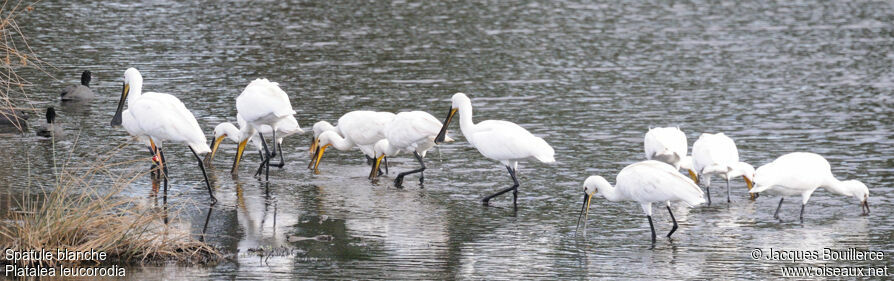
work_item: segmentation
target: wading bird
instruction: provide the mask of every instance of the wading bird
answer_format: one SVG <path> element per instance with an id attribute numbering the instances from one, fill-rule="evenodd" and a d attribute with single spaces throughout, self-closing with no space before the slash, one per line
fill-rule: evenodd
<path id="1" fill-rule="evenodd" d="M 688 146 L 686 135 L 677 127 L 664 127 L 662 128 L 651 128 L 646 134 L 644 138 L 644 147 L 645 155 L 647 160 L 655 160 L 667 163 L 678 169 L 686 169 L 693 181 L 696 181 L 697 177 L 692 167 L 692 158 L 687 156 Z"/>
<path id="2" fill-rule="evenodd" d="M 39 136 L 49 138 L 59 138 L 64 134 L 61 126 L 55 122 L 56 113 L 54 107 L 49 107 L 46 111 L 46 122 L 43 126 L 39 127 L 36 133 Z"/>
<path id="3" fill-rule="evenodd" d="M 273 147 L 273 152 L 271 153 L 261 131 L 265 125 L 270 127 L 273 140 L 277 139 L 277 131 L 289 124 L 294 124 L 297 128 L 297 121 L 294 116 L 295 112 L 292 107 L 288 96 L 278 85 L 278 83 L 261 78 L 251 82 L 236 99 L 237 114 L 243 117 L 247 125 L 239 129 L 242 139 L 237 148 L 237 154 L 231 172 L 234 176 L 238 174 L 238 167 L 247 142 L 253 135 L 257 133 L 261 142 L 265 156 L 259 168 L 263 167 L 265 171 L 265 179 L 269 180 L 269 160 L 276 156 L 276 146 Z"/>
<path id="4" fill-rule="evenodd" d="M 730 202 L 730 190 L 729 183 L 731 178 L 742 176 L 749 191 L 752 189 L 755 170 L 752 165 L 744 162 L 740 162 L 737 147 L 732 139 L 722 133 L 713 134 L 703 133 L 693 145 L 692 154 L 693 166 L 697 174 L 696 183 L 705 183 L 708 205 L 711 205 L 710 189 L 711 175 L 719 175 L 726 180 L 727 186 L 727 201 Z"/>
<path id="5" fill-rule="evenodd" d="M 796 152 L 783 155 L 772 162 L 758 168 L 754 176 L 755 185 L 750 192 L 755 193 L 768 192 L 772 194 L 779 194 L 781 198 L 773 217 L 779 219 L 778 214 L 785 196 L 801 196 L 802 202 L 799 219 L 803 221 L 804 208 L 810 197 L 817 188 L 822 187 L 831 192 L 836 194 L 853 197 L 859 201 L 864 215 L 869 215 L 869 206 L 868 202 L 869 194 L 867 186 L 858 180 L 852 180 L 840 181 L 833 176 L 829 162 L 820 155 L 806 152 Z"/>
<path id="6" fill-rule="evenodd" d="M 146 144 L 153 155 L 153 161 L 164 171 L 165 191 L 167 191 L 167 167 L 162 146 L 165 141 L 187 144 L 197 160 L 213 204 L 216 203 L 200 154 L 205 154 L 211 151 L 206 142 L 205 136 L 194 116 L 179 99 L 172 95 L 168 94 L 152 92 L 142 93 L 142 76 L 136 68 L 130 68 L 125 71 L 124 84 L 116 112 L 111 122 L 112 126 L 122 126 L 132 136 L 136 137 L 141 143 Z M 123 110 L 126 101 L 128 109 Z"/>
<path id="7" fill-rule="evenodd" d="M 242 116 L 237 114 L 237 121 L 239 128 L 228 122 L 224 122 L 217 125 L 214 130 L 214 140 L 212 144 L 211 153 L 206 155 L 205 162 L 209 168 L 222 140 L 226 138 L 238 144 L 243 138 L 240 128 L 245 128 L 247 124 Z M 277 131 L 277 136 L 275 140 L 275 145 L 279 147 L 279 151 L 282 152 L 281 146 L 283 138 L 296 133 L 300 134 L 304 132 L 298 125 L 297 120 L 288 118 L 281 121 L 281 125 Z M 262 142 L 257 138 L 250 136 L 248 137 L 261 156 L 262 162 L 265 158 Z M 263 134 L 272 134 L 271 126 L 263 125 L 260 131 Z M 270 165 L 281 169 L 284 165 L 283 153 L 279 153 L 280 157 L 280 163 Z M 256 176 L 260 174 L 261 169 L 264 166 L 260 166 L 256 172 Z"/>
<path id="8" fill-rule="evenodd" d="M 584 229 L 586 229 L 586 222 L 591 198 L 598 193 L 608 200 L 613 202 L 624 201 L 634 201 L 640 204 L 648 219 L 650 225 L 652 242 L 656 242 L 656 234 L 651 216 L 652 216 L 651 203 L 656 202 L 666 202 L 667 208 L 673 222 L 673 227 L 667 235 L 668 239 L 677 230 L 678 225 L 671 210 L 670 203 L 680 201 L 691 207 L 704 203 L 703 193 L 693 181 L 681 174 L 675 169 L 665 163 L 653 160 L 648 160 L 629 165 L 618 173 L 615 186 L 611 185 L 606 179 L 600 176 L 589 176 L 584 183 L 584 200 L 581 212 L 584 222 Z M 581 216 L 579 216 L 578 227 L 580 226 Z"/>
<path id="9" fill-rule="evenodd" d="M 535 136 L 523 128 L 514 123 L 500 120 L 487 120 L 474 124 L 473 119 L 472 105 L 469 98 L 463 93 L 457 93 L 452 96 L 452 105 L 447 117 L 435 141 L 436 145 L 445 141 L 447 129 L 455 114 L 459 113 L 460 125 L 461 130 L 466 139 L 485 157 L 501 162 L 507 169 L 514 183 L 511 187 L 499 191 L 482 199 L 482 204 L 487 205 L 490 199 L 513 190 L 513 206 L 517 206 L 517 196 L 519 183 L 516 174 L 518 161 L 532 157 L 544 163 L 554 163 L 554 149 L 543 139 Z"/>
<path id="10" fill-rule="evenodd" d="M 71 85 L 65 88 L 61 94 L 61 99 L 64 101 L 76 101 L 94 99 L 94 94 L 89 84 L 91 80 L 92 76 L 91 71 L 83 71 L 81 78 L 81 85 Z"/>
<path id="11" fill-rule="evenodd" d="M 410 174 L 416 173 L 420 173 L 420 188 L 424 180 L 424 171 L 426 167 L 423 161 L 427 151 L 436 145 L 434 141 L 443 125 L 438 119 L 426 112 L 420 111 L 413 111 L 411 112 L 402 112 L 397 114 L 392 121 L 387 124 L 384 129 L 385 139 L 379 140 L 374 146 L 375 161 L 369 176 L 370 180 L 375 180 L 378 174 L 378 169 L 381 162 L 384 157 L 391 157 L 396 155 L 402 151 L 408 152 L 412 151 L 421 168 L 401 173 L 396 177 L 394 183 L 396 187 L 401 187 L 404 177 Z M 453 141 L 449 136 L 445 136 L 445 142 Z"/>
<path id="12" fill-rule="evenodd" d="M 317 127 L 321 128 L 321 133 L 314 140 L 311 144 L 310 150 L 314 152 L 309 168 L 312 166 L 315 174 L 319 174 L 319 165 L 326 148 L 332 146 L 341 151 L 346 151 L 351 149 L 356 146 L 365 154 L 368 160 L 372 160 L 375 155 L 373 150 L 376 142 L 385 138 L 384 127 L 394 119 L 395 114 L 388 112 L 360 111 L 353 111 L 345 114 L 339 118 L 336 126 L 332 126 L 324 121 L 318 122 L 314 127 L 315 135 L 317 132 Z"/>

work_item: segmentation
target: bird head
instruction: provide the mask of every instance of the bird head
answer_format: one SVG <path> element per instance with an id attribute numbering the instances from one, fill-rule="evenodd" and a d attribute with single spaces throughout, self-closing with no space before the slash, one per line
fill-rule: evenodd
<path id="1" fill-rule="evenodd" d="M 755 170 L 753 166 L 745 162 L 739 162 L 731 166 L 732 170 L 729 178 L 736 176 L 741 176 L 744 180 L 749 191 L 751 191 L 754 186 Z M 751 200 L 756 198 L 754 194 L 751 194 Z"/>
<path id="2" fill-rule="evenodd" d="M 860 202 L 863 211 L 862 215 L 867 215 L 870 213 L 868 201 L 869 195 L 869 191 L 867 186 L 861 182 L 857 180 L 848 180 L 841 183 L 851 194 L 849 194 Z"/>
<path id="3" fill-rule="evenodd" d="M 52 107 L 48 107 L 46 111 L 46 118 L 47 124 L 53 124 L 55 119 L 56 115 L 55 109 Z"/>
<path id="4" fill-rule="evenodd" d="M 396 155 L 399 151 L 393 148 L 387 139 L 382 139 L 375 143 L 373 148 L 374 154 L 374 162 L 372 166 L 372 169 L 368 177 L 371 181 L 377 179 L 379 167 L 382 161 L 385 157 L 390 156 Z"/>
<path id="5" fill-rule="evenodd" d="M 612 187 L 605 178 L 601 176 L 589 176 L 585 181 L 583 185 L 583 189 L 584 193 L 582 206 L 577 225 L 577 228 L 580 228 L 581 218 L 583 218 L 584 226 L 584 232 L 586 229 L 587 220 L 590 203 L 593 196 L 598 193 L 600 188 L 605 189 Z"/>
<path id="6" fill-rule="evenodd" d="M 456 93 L 451 97 L 452 104 L 447 116 L 439 133 L 434 140 L 435 144 L 439 144 L 445 141 L 447 130 L 454 116 L 457 112 L 460 107 L 464 104 L 471 104 L 470 99 L 463 93 Z"/>
<path id="7" fill-rule="evenodd" d="M 122 113 L 125 102 L 133 87 L 139 90 L 142 85 L 142 78 L 140 73 L 136 68 L 130 68 L 125 71 L 125 76 L 120 99 L 114 116 L 111 122 L 111 126 L 117 126 L 121 125 L 122 121 Z"/>
<path id="8" fill-rule="evenodd" d="M 318 169 L 322 156 L 327 148 L 330 146 L 335 138 L 341 138 L 335 131 L 324 131 L 320 136 L 316 142 L 318 143 L 315 148 L 314 153 L 311 164 L 313 168 L 315 174 L 320 174 Z"/>
<path id="9" fill-rule="evenodd" d="M 92 73 L 88 70 L 84 70 L 81 77 L 81 84 L 88 87 L 92 77 Z"/>
<path id="10" fill-rule="evenodd" d="M 308 151 L 309 155 L 313 156 L 319 144 L 319 138 L 322 133 L 328 131 L 334 131 L 337 129 L 333 125 L 326 121 L 319 121 L 312 126 L 313 134 L 313 138 L 310 146 Z"/>
<path id="11" fill-rule="evenodd" d="M 241 134 L 237 128 L 233 124 L 228 122 L 223 122 L 225 123 L 218 124 L 213 131 L 214 135 L 214 140 L 211 147 L 211 153 L 207 154 L 204 160 L 206 167 L 210 167 L 213 159 L 218 149 L 220 144 L 225 138 L 229 139 L 235 143 L 239 143 L 241 141 L 240 136 Z"/>

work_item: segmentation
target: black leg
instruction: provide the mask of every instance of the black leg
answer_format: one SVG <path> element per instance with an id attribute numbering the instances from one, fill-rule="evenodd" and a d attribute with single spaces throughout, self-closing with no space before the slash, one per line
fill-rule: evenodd
<path id="1" fill-rule="evenodd" d="M 397 178 L 396 178 L 394 183 L 396 187 L 400 188 L 404 177 L 410 174 L 417 173 L 422 173 L 426 168 L 422 158 L 418 153 L 414 151 L 414 155 L 421 166 L 421 168 L 414 170 L 409 171 L 398 174 Z M 420 178 L 420 184 L 422 184 L 424 177 L 424 176 Z"/>
<path id="2" fill-rule="evenodd" d="M 656 243 L 656 234 L 651 216 L 649 216 L 647 215 L 648 220 L 650 225 L 652 242 L 653 244 Z"/>
<path id="3" fill-rule="evenodd" d="M 383 162 L 384 160 L 385 174 L 386 174 L 390 173 L 388 171 L 388 157 L 386 157 L 388 156 L 384 157 Z M 380 173 L 381 175 L 381 171 L 379 171 Z"/>
<path id="4" fill-rule="evenodd" d="M 514 185 L 508 188 L 501 190 L 496 193 L 489 196 L 485 197 L 482 201 L 484 205 L 488 205 L 489 200 L 495 197 L 503 194 L 510 191 L 515 191 L 514 195 L 515 196 L 517 197 L 517 188 L 519 184 L 516 178 L 514 170 L 511 167 L 507 166 L 507 168 L 514 183 Z M 516 200 L 514 196 L 513 200 L 514 205 L 516 204 Z"/>
<path id="5" fill-rule="evenodd" d="M 806 204 L 802 204 L 802 205 L 799 218 L 802 223 L 803 221 L 803 217 Z"/>
<path id="6" fill-rule="evenodd" d="M 731 203 L 730 195 L 731 191 L 730 190 L 729 179 L 726 180 L 727 188 L 727 199 L 728 203 Z"/>
<path id="7" fill-rule="evenodd" d="M 256 177 L 260 176 L 263 169 L 265 160 L 266 158 L 263 151 L 259 150 L 258 151 L 262 161 L 261 162 L 261 163 L 257 169 L 255 174 L 253 175 Z"/>
<path id="8" fill-rule="evenodd" d="M 514 208 L 517 208 L 517 200 L 518 188 L 519 184 L 517 178 L 516 173 L 517 172 L 513 169 L 510 170 L 510 175 L 511 175 L 514 182 L 513 197 L 513 204 Z"/>
<path id="9" fill-rule="evenodd" d="M 668 204 L 667 209 L 671 217 L 673 222 L 673 226 L 671 230 L 667 235 L 668 238 L 670 238 L 673 233 L 677 230 L 678 226 L 677 221 L 676 221 L 674 216 L 669 205 Z"/>
<path id="10" fill-rule="evenodd" d="M 785 197 L 781 197 L 780 201 L 779 202 L 778 206 L 774 214 L 774 218 L 779 219 L 779 218 L 778 214 L 782 205 L 784 198 Z"/>
<path id="11" fill-rule="evenodd" d="M 196 158 L 199 162 L 199 166 L 203 175 L 206 185 L 207 189 L 212 200 L 212 205 L 216 204 L 217 200 L 214 195 L 203 164 L 204 164 L 203 159 L 200 157 L 198 155 L 192 147 L 190 147 L 190 149 Z"/>
<path id="12" fill-rule="evenodd" d="M 156 162 L 156 157 L 160 157 L 157 153 L 151 146 L 147 146 L 152 156 L 152 164 L 150 167 L 150 177 L 152 182 L 153 192 L 152 196 L 156 195 L 158 191 L 158 180 L 160 180 L 161 170 L 159 164 L 161 162 Z"/>
<path id="13" fill-rule="evenodd" d="M 279 153 L 280 162 L 275 164 L 268 164 L 274 167 L 280 168 L 284 167 L 284 161 L 282 149 L 280 143 L 276 142 L 276 140 L 274 137 L 274 151 L 279 150 L 278 155 Z"/>
<path id="14" fill-rule="evenodd" d="M 167 190 L 168 192 L 168 172 L 166 160 L 164 155 L 163 150 L 161 147 L 157 147 L 157 150 L 160 156 L 161 160 L 162 171 L 162 175 L 164 183 L 164 187 L 163 190 L 166 196 Z"/>
<path id="15" fill-rule="evenodd" d="M 710 206 L 711 204 L 710 187 L 709 185 L 706 185 L 706 189 L 707 201 L 708 201 L 707 205 Z"/>
<path id="16" fill-rule="evenodd" d="M 163 198 L 162 202 L 163 206 L 163 221 L 165 225 L 168 225 L 169 222 L 168 213 L 167 196 L 167 192 L 165 189 L 165 192 L 163 194 Z"/>
<path id="17" fill-rule="evenodd" d="M 280 168 L 280 169 L 284 167 L 284 160 L 283 153 L 281 149 L 281 145 L 277 144 L 273 144 L 277 147 L 279 147 L 279 154 L 280 162 L 275 164 L 268 164 L 274 167 Z"/>
<path id="18" fill-rule="evenodd" d="M 258 134 L 262 141 L 262 146 L 264 150 L 264 153 L 267 157 L 262 161 L 262 165 L 264 165 L 265 169 L 265 180 L 269 180 L 269 161 L 271 156 L 273 156 L 270 152 L 267 144 L 265 139 L 264 138 L 262 133 L 258 132 Z M 275 131 L 274 133 L 274 138 L 275 136 Z"/>

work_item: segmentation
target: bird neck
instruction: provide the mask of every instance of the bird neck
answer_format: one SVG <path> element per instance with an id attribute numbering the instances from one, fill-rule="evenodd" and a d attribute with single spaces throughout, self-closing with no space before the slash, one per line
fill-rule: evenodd
<path id="1" fill-rule="evenodd" d="M 55 117 L 56 115 L 54 110 L 48 110 L 46 114 L 46 120 L 48 124 L 53 124 L 55 119 Z"/>
<path id="2" fill-rule="evenodd" d="M 338 132 L 337 128 L 330 123 L 325 121 L 316 122 L 313 126 L 314 137 L 320 137 L 321 134 L 327 131 L 333 131 Z"/>
<path id="3" fill-rule="evenodd" d="M 238 143 L 243 139 L 242 136 L 242 132 L 235 126 L 231 123 L 223 123 L 223 131 L 226 136 L 232 141 L 236 143 Z"/>
<path id="4" fill-rule="evenodd" d="M 826 180 L 826 181 L 822 187 L 831 192 L 841 195 L 848 196 L 852 196 L 854 193 L 850 186 L 844 182 L 832 177 Z"/>
<path id="5" fill-rule="evenodd" d="M 132 83 L 128 86 L 130 87 L 128 94 L 127 100 L 128 104 L 128 107 L 132 107 L 133 105 L 132 103 L 141 97 L 142 91 L 142 80 L 138 80 L 134 79 L 137 81 L 130 82 Z"/>
<path id="6" fill-rule="evenodd" d="M 607 200 L 615 202 L 625 200 L 625 197 L 618 192 L 617 189 L 606 182 L 607 183 L 602 183 L 598 184 L 597 188 L 599 193 Z"/>
<path id="7" fill-rule="evenodd" d="M 238 134 L 239 132 L 240 141 L 238 142 L 241 142 L 241 140 L 246 140 L 250 138 L 256 134 L 257 132 L 252 126 L 245 124 L 247 125 L 240 127 Z"/>
<path id="8" fill-rule="evenodd" d="M 88 72 L 84 72 L 82 75 L 81 80 L 81 85 L 88 87 L 91 80 L 90 74 Z"/>
<path id="9" fill-rule="evenodd" d="M 467 101 L 460 104 L 458 110 L 461 131 L 462 131 L 464 135 L 468 136 L 470 132 L 466 132 L 470 130 L 474 130 L 475 126 L 476 126 L 473 121 L 473 112 L 471 102 Z"/>
<path id="10" fill-rule="evenodd" d="M 383 155 L 389 157 L 394 156 L 399 153 L 400 149 L 394 146 L 386 139 L 382 139 L 377 142 L 374 146 L 374 154 L 376 158 Z"/>
<path id="11" fill-rule="evenodd" d="M 328 131 L 323 133 L 320 138 L 320 143 L 327 143 L 339 150 L 344 151 L 348 150 L 354 147 L 354 143 L 353 143 L 347 139 L 342 137 L 333 131 Z"/>

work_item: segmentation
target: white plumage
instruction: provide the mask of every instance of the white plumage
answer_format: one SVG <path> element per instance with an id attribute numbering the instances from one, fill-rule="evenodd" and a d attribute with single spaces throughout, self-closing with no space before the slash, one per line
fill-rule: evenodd
<path id="1" fill-rule="evenodd" d="M 341 151 L 348 151 L 356 146 L 369 158 L 374 158 L 374 153 L 373 148 L 376 142 L 385 138 L 384 127 L 394 119 L 395 114 L 388 112 L 362 111 L 353 111 L 345 114 L 339 118 L 336 126 L 333 126 L 327 122 L 321 121 L 314 125 L 314 131 L 316 135 L 319 127 L 322 131 L 311 145 L 311 150 L 315 151 L 311 164 L 315 173 L 319 174 L 318 168 L 323 154 L 328 147 L 332 146 Z"/>
<path id="2" fill-rule="evenodd" d="M 371 180 L 376 178 L 379 164 L 382 158 L 394 156 L 401 152 L 412 152 L 422 167 L 419 169 L 399 174 L 395 181 L 395 186 L 400 187 L 403 179 L 406 175 L 417 172 L 424 173 L 425 167 L 422 158 L 424 158 L 428 150 L 436 145 L 434 141 L 438 134 L 443 124 L 430 114 L 422 111 L 400 112 L 383 129 L 385 139 L 379 140 L 374 146 L 374 155 L 375 161 L 370 176 Z M 420 185 L 424 180 L 424 174 L 420 175 Z M 453 141 L 449 137 L 445 136 L 445 141 Z"/>
<path id="3" fill-rule="evenodd" d="M 741 176 L 745 180 L 747 188 L 751 190 L 754 174 L 754 170 L 753 166 L 747 163 L 739 161 L 739 154 L 736 145 L 732 139 L 722 133 L 713 134 L 703 133 L 693 145 L 692 157 L 693 167 L 697 175 L 697 183 L 704 183 L 708 196 L 708 205 L 711 205 L 710 194 L 710 181 L 712 175 L 719 175 L 727 182 L 728 196 L 728 202 L 730 202 L 730 193 L 729 182 L 731 178 Z"/>
<path id="4" fill-rule="evenodd" d="M 122 125 L 128 133 L 153 150 L 153 146 L 161 150 L 164 142 L 169 141 L 188 145 L 199 162 L 209 193 L 212 192 L 201 159 L 198 155 L 207 153 L 211 151 L 207 143 L 203 132 L 194 116 L 177 97 L 169 94 L 152 92 L 142 93 L 142 77 L 139 71 L 134 68 L 130 68 L 125 71 L 125 79 L 121 97 L 116 113 L 111 122 L 113 126 Z M 126 99 L 128 109 L 122 111 Z M 166 163 L 159 163 L 164 167 Z M 212 193 L 212 199 L 216 201 Z"/>
<path id="5" fill-rule="evenodd" d="M 674 166 L 679 169 L 682 164 L 687 162 L 682 160 L 687 157 L 688 145 L 686 135 L 678 127 L 664 127 L 660 128 L 652 128 L 645 134 L 644 141 L 644 148 L 646 160 L 655 160 L 667 163 Z"/>
<path id="6" fill-rule="evenodd" d="M 653 160 L 648 160 L 629 165 L 618 173 L 615 186 L 611 185 L 606 179 L 600 176 L 589 176 L 584 183 L 584 205 L 581 212 L 585 217 L 588 212 L 591 196 L 598 193 L 610 201 L 633 201 L 638 202 L 648 218 L 652 232 L 652 240 L 654 244 L 656 236 L 651 217 L 652 213 L 651 202 L 667 202 L 667 208 L 674 222 L 674 226 L 668 235 L 669 238 L 678 227 L 670 208 L 670 202 L 681 202 L 691 207 L 705 202 L 703 193 L 693 181 L 679 173 L 674 167 L 662 162 Z"/>
<path id="7" fill-rule="evenodd" d="M 515 173 L 518 161 L 528 158 L 534 158 L 544 163 L 555 163 L 553 148 L 543 139 L 535 136 L 523 128 L 514 123 L 500 120 L 490 120 L 474 123 L 472 119 L 473 113 L 470 99 L 464 93 L 456 93 L 452 98 L 452 105 L 451 110 L 435 142 L 444 141 L 447 127 L 455 114 L 459 113 L 461 131 L 468 141 L 485 157 L 501 162 L 509 171 L 515 185 L 483 199 L 485 206 L 491 198 L 512 190 L 514 206 L 517 198 L 517 188 L 518 184 Z"/>
<path id="8" fill-rule="evenodd" d="M 237 115 L 243 117 L 247 125 L 239 129 L 243 138 L 237 149 L 237 157 L 231 173 L 235 175 L 245 146 L 248 140 L 260 131 L 263 135 L 263 126 L 269 126 L 274 137 L 279 138 L 275 133 L 286 127 L 297 132 L 301 132 L 294 117 L 296 113 L 293 109 L 287 94 L 279 87 L 278 83 L 261 78 L 251 82 L 236 99 Z M 276 155 L 276 145 L 271 152 L 266 152 L 265 159 L 261 165 L 267 168 L 269 173 L 269 158 Z M 264 142 L 263 138 L 257 140 Z"/>
<path id="9" fill-rule="evenodd" d="M 244 128 L 248 126 L 244 119 L 241 115 L 237 114 L 237 121 L 239 128 L 229 122 L 224 122 L 217 125 L 213 132 L 214 136 L 214 140 L 211 147 L 211 153 L 206 155 L 206 167 L 210 165 L 219 147 L 220 142 L 225 138 L 230 140 L 235 143 L 239 143 L 244 139 L 240 128 Z M 284 138 L 296 133 L 300 134 L 304 132 L 300 127 L 294 118 L 287 118 L 280 121 L 277 132 L 275 141 L 277 146 L 280 148 Z M 260 139 L 253 136 L 248 136 L 254 147 L 263 154 L 263 145 Z M 259 133 L 266 135 L 271 135 L 273 131 L 270 126 L 262 125 Z M 281 158 L 282 160 L 282 153 L 280 153 Z"/>
<path id="10" fill-rule="evenodd" d="M 818 154 L 806 152 L 796 152 L 783 155 L 772 162 L 759 167 L 755 173 L 754 180 L 755 186 L 751 189 L 752 193 L 766 192 L 781 195 L 779 204 L 773 216 L 778 219 L 778 213 L 785 196 L 793 196 L 800 195 L 802 200 L 800 219 L 803 220 L 804 207 L 813 193 L 817 188 L 822 187 L 831 192 L 836 194 L 853 197 L 860 202 L 864 214 L 869 214 L 869 206 L 868 202 L 869 192 L 865 184 L 856 180 L 841 181 L 835 178 L 831 171 L 831 167 L 828 161 Z"/>

